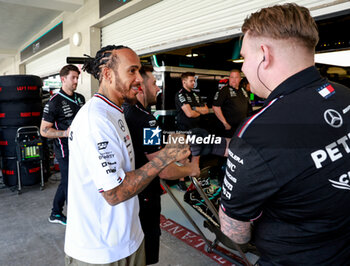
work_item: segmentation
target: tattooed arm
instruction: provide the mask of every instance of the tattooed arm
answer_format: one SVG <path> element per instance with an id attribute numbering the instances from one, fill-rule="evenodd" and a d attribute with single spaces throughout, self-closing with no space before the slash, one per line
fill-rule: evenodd
<path id="1" fill-rule="evenodd" d="M 158 174 L 159 178 L 170 180 L 174 180 L 188 176 L 196 176 L 196 177 L 200 175 L 199 162 L 199 158 L 198 160 L 194 160 L 192 156 L 192 160 L 190 163 L 188 159 L 187 159 L 182 162 L 182 166 L 177 165 L 179 164 L 173 163 L 169 165 Z M 160 151 L 158 151 L 151 154 L 146 154 L 147 159 L 150 161 L 157 156 Z"/>
<path id="2" fill-rule="evenodd" d="M 166 166 L 176 161 L 178 161 L 188 157 L 190 153 L 188 145 L 181 145 L 168 144 L 166 147 L 159 151 L 159 153 L 150 161 L 146 164 L 140 168 L 130 172 L 127 172 L 125 177 L 122 183 L 118 186 L 110 190 L 101 193 L 108 203 L 113 206 L 127 200 L 141 192 Z"/>
<path id="3" fill-rule="evenodd" d="M 69 133 L 69 128 L 66 130 L 57 130 L 53 128 L 53 123 L 42 120 L 40 127 L 40 133 L 43 137 L 50 138 L 59 138 L 68 137 Z"/>
<path id="4" fill-rule="evenodd" d="M 233 241 L 238 244 L 243 244 L 247 243 L 250 239 L 251 237 L 251 233 L 250 222 L 244 222 L 236 220 L 232 218 L 231 218 L 224 213 L 220 207 L 219 209 L 219 215 L 220 219 L 221 231 Z"/>

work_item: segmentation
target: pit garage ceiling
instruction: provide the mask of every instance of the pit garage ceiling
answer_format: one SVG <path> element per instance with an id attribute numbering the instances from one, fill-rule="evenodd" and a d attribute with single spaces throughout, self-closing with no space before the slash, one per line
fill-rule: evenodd
<path id="1" fill-rule="evenodd" d="M 0 60 L 6 57 L 15 55 L 24 43 L 28 41 L 31 37 L 41 30 L 64 11 L 74 12 L 83 5 L 84 0 L 0 0 Z"/>

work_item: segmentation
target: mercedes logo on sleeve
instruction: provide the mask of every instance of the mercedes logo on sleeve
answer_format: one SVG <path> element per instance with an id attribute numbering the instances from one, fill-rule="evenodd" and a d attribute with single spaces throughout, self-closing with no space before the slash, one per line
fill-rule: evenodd
<path id="1" fill-rule="evenodd" d="M 331 126 L 335 128 L 337 128 L 341 127 L 343 123 L 343 119 L 340 113 L 333 109 L 329 109 L 325 111 L 324 116 L 325 121 Z"/>
<path id="2" fill-rule="evenodd" d="M 118 121 L 118 124 L 120 128 L 124 133 L 125 131 L 125 126 L 122 120 L 120 118 Z"/>

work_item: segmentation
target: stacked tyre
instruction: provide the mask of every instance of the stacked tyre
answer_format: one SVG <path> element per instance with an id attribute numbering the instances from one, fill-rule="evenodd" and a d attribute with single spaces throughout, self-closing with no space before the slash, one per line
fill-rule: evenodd
<path id="1" fill-rule="evenodd" d="M 17 148 L 16 137 L 17 129 L 26 126 L 35 126 L 40 127 L 43 106 L 42 105 L 42 81 L 40 77 L 32 75 L 11 75 L 7 76 L 0 76 L 0 145 L 1 165 L 4 184 L 8 186 L 14 186 L 18 184 L 16 146 Z M 40 161 L 29 161 L 21 163 L 21 181 L 22 185 L 33 185 L 39 183 L 41 175 Z"/>

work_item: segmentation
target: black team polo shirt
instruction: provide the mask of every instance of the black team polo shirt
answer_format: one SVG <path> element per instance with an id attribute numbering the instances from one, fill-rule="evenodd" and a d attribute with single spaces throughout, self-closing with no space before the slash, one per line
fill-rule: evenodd
<path id="1" fill-rule="evenodd" d="M 240 221 L 254 221 L 253 240 L 262 255 L 259 262 L 264 265 L 349 265 L 350 253 L 350 89 L 322 78 L 315 67 L 309 67 L 284 81 L 271 93 L 262 109 L 254 115 L 246 119 L 230 142 L 226 173 L 223 184 L 221 207 L 227 216 Z"/>

